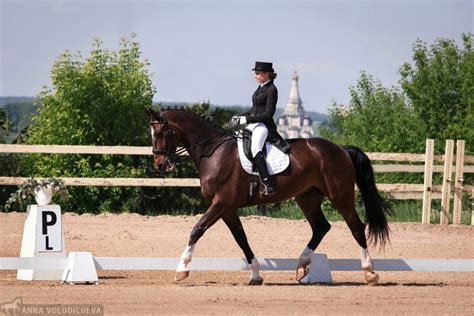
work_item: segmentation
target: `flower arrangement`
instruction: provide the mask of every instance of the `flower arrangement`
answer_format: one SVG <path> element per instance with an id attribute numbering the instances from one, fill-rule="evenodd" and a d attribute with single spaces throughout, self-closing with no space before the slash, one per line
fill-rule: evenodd
<path id="1" fill-rule="evenodd" d="M 30 177 L 27 181 L 20 185 L 17 191 L 11 194 L 10 198 L 6 202 L 5 208 L 10 208 L 13 203 L 21 204 L 28 200 L 30 196 L 34 195 L 39 205 L 44 205 L 48 204 L 51 200 L 53 193 L 57 193 L 62 200 L 66 199 L 68 196 L 68 191 L 64 184 L 64 181 L 60 179 L 52 177 L 53 178 L 37 179 Z"/>

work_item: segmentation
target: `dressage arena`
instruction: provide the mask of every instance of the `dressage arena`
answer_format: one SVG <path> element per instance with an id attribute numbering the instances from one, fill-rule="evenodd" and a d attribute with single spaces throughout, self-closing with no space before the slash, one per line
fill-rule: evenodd
<path id="1" fill-rule="evenodd" d="M 380 272 L 380 286 L 366 286 L 362 272 L 333 272 L 334 285 L 301 285 L 296 283 L 294 271 L 263 271 L 264 285 L 251 287 L 247 285 L 250 272 L 192 271 L 189 277 L 180 283 L 174 283 L 174 271 L 99 271 L 99 285 L 79 285 L 61 284 L 57 281 L 17 281 L 15 271 L 0 271 L 0 303 L 10 302 L 17 297 L 23 297 L 23 304 L 103 304 L 105 314 L 160 314 L 179 313 L 186 314 L 233 313 L 257 314 L 348 313 L 400 313 L 473 314 L 474 272 Z M 134 214 L 78 215 L 66 212 L 63 217 L 66 251 L 91 251 L 95 256 L 110 257 L 178 257 L 187 243 L 189 233 L 200 216 L 163 216 L 151 217 Z M 458 225 L 425 225 L 417 223 L 391 223 L 391 245 L 382 253 L 370 248 L 373 259 L 394 258 L 425 258 L 474 259 L 474 226 Z M 276 219 L 264 217 L 243 217 L 242 221 L 252 247 L 258 257 L 297 258 L 311 236 L 310 226 L 303 220 Z M 193 258 L 242 258 L 241 251 L 223 222 L 219 221 L 200 239 Z M 360 258 L 360 250 L 344 222 L 335 222 L 318 249 L 330 258 Z M 19 257 L 25 213 L 0 213 L 1 244 L 0 257 Z"/>

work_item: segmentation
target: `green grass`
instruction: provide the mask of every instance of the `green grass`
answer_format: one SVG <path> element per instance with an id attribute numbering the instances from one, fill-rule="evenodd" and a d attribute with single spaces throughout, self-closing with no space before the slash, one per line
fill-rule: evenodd
<path id="1" fill-rule="evenodd" d="M 421 215 L 422 205 L 422 200 L 398 200 L 388 199 L 395 214 L 388 217 L 389 222 L 417 222 L 421 223 L 422 213 Z M 279 204 L 268 205 L 266 216 L 277 218 L 298 219 L 304 219 L 303 213 L 293 200 L 290 200 Z M 330 204 L 326 199 L 323 203 L 323 211 L 328 221 L 343 221 L 342 217 Z M 463 211 L 461 215 L 461 223 L 467 225 L 471 224 L 471 204 L 468 196 L 463 197 Z M 431 223 L 436 224 L 440 222 L 440 200 L 432 200 Z M 239 210 L 239 216 L 259 215 L 258 208 L 256 206 L 243 208 Z M 364 209 L 359 203 L 356 208 L 360 218 L 363 220 L 365 213 Z M 449 223 L 452 223 L 452 200 L 451 203 L 451 211 Z"/>
<path id="2" fill-rule="evenodd" d="M 421 215 L 422 205 L 422 200 L 395 200 L 388 194 L 383 194 L 384 198 L 388 201 L 394 211 L 394 215 L 388 217 L 389 222 L 414 222 L 421 223 L 422 213 Z M 300 220 L 305 218 L 301 210 L 293 199 L 281 203 L 268 205 L 266 216 L 274 218 L 282 218 Z M 461 223 L 467 225 L 471 224 L 472 204 L 469 194 L 463 195 L 462 207 L 463 211 L 461 215 Z M 169 209 L 165 213 L 155 214 L 146 214 L 149 215 L 195 215 L 203 212 L 206 210 L 195 206 L 191 206 L 186 208 L 177 210 Z M 331 222 L 343 220 L 342 216 L 333 208 L 327 199 L 322 204 L 323 212 L 330 223 Z M 441 200 L 432 200 L 431 223 L 436 224 L 440 223 L 440 218 Z M 260 215 L 257 206 L 252 206 L 239 209 L 239 216 L 245 216 Z M 365 210 L 362 205 L 359 196 L 357 196 L 356 209 L 362 221 L 365 217 Z M 452 209 L 453 201 L 450 202 L 451 211 L 449 223 L 452 223 Z"/>

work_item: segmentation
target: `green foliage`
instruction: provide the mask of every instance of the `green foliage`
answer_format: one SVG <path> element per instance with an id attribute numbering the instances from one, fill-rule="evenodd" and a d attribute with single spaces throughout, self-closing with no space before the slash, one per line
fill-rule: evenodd
<path id="1" fill-rule="evenodd" d="M 331 128 L 323 126 L 321 130 L 322 135 L 338 143 L 357 145 L 366 151 L 389 152 L 420 152 L 424 145 L 424 136 L 416 133 L 418 129 L 416 115 L 412 107 L 407 106 L 403 94 L 394 88 L 384 88 L 380 82 L 373 79 L 373 77 L 363 72 L 356 86 L 350 88 L 351 99 L 348 108 L 336 104 L 329 110 L 332 124 Z"/>
<path id="2" fill-rule="evenodd" d="M 363 71 L 355 87 L 350 88 L 351 98 L 348 107 L 336 104 L 330 109 L 331 125 L 322 126 L 322 135 L 340 143 L 357 145 L 367 151 L 394 152 L 424 152 L 425 138 L 435 138 L 438 152 L 443 152 L 445 139 L 466 139 L 466 152 L 474 153 L 474 130 L 472 126 L 474 119 L 474 67 L 473 34 L 463 34 L 463 49 L 459 49 L 453 40 L 439 39 L 428 49 L 425 43 L 417 41 L 413 48 L 413 65 L 405 63 L 400 69 L 402 91 L 396 88 L 387 88 Z"/>
<path id="3" fill-rule="evenodd" d="M 28 143 L 33 144 L 47 143 L 52 144 L 140 145 L 145 143 L 148 128 L 143 111 L 144 106 L 151 105 L 154 89 L 147 68 L 149 62 L 140 60 L 140 54 L 138 42 L 122 39 L 119 52 L 114 52 L 102 48 L 99 40 L 95 41 L 89 56 L 84 61 L 80 53 L 64 52 L 54 64 L 51 75 L 54 91 L 45 87 L 38 97 L 39 116 L 34 117 L 28 136 Z"/>
<path id="4" fill-rule="evenodd" d="M 16 176 L 8 173 L 19 169 L 16 167 L 17 161 L 13 155 L 4 154 L 0 154 L 0 175 L 5 176 Z M 8 113 L 4 108 L 0 108 L 0 143 L 5 143 L 6 138 L 12 126 Z M 4 186 L 0 186 L 0 210 L 5 210 L 3 205 L 13 191 L 12 187 Z"/>
<path id="5" fill-rule="evenodd" d="M 435 139 L 435 153 L 444 154 L 445 139 L 466 139 L 466 154 L 474 154 L 474 129 L 472 128 L 474 120 L 474 53 L 472 49 L 473 34 L 463 34 L 463 49 L 458 48 L 453 40 L 439 39 L 429 48 L 419 40 L 413 46 L 413 64 L 405 63 L 400 69 L 402 91 L 397 87 L 387 88 L 363 71 L 356 85 L 350 88 L 351 99 L 347 107 L 335 103 L 330 110 L 330 123 L 322 126 L 321 135 L 341 144 L 349 144 L 361 147 L 364 151 L 424 153 L 426 137 Z M 404 183 L 422 182 L 422 175 L 414 173 L 387 173 L 382 175 L 377 174 L 377 182 Z M 440 182 L 441 177 L 438 173 L 434 178 L 434 183 Z M 466 182 L 470 182 L 473 178 L 467 175 Z"/>
<path id="6" fill-rule="evenodd" d="M 152 98 L 155 91 L 147 68 L 149 64 L 146 60 L 142 61 L 138 43 L 132 39 L 122 39 L 118 53 L 104 48 L 99 40 L 95 41 L 89 55 L 84 59 L 80 52 L 75 53 L 65 52 L 55 61 L 51 74 L 53 89 L 43 88 L 37 100 L 38 115 L 34 117 L 27 134 L 26 143 L 31 144 L 105 145 L 129 145 L 138 146 L 149 145 L 148 121 L 143 111 L 144 107 L 152 104 Z M 102 155 L 44 154 L 24 155 L 21 162 L 23 175 L 34 176 L 77 177 L 143 177 L 147 166 L 142 157 Z M 133 205 L 140 188 L 100 187 L 72 187 L 70 191 L 71 199 L 64 205 L 64 209 L 82 212 L 120 211 Z"/>
<path id="7" fill-rule="evenodd" d="M 5 139 L 9 132 L 12 126 L 11 120 L 9 118 L 8 113 L 4 108 L 0 108 L 0 143 L 4 143 L 5 141 Z"/>
<path id="8" fill-rule="evenodd" d="M 55 178 L 38 179 L 30 178 L 25 182 L 19 186 L 18 190 L 12 193 L 11 197 L 7 200 L 5 208 L 8 209 L 15 203 L 20 205 L 26 208 L 25 202 L 30 201 L 35 192 L 42 189 L 51 188 L 53 193 L 57 193 L 60 199 L 65 200 L 68 196 L 68 191 L 64 184 L 63 180 Z"/>
<path id="9" fill-rule="evenodd" d="M 33 105 L 33 101 L 29 102 L 14 102 L 5 104 L 4 108 L 7 112 L 12 125 L 10 127 L 12 132 L 18 132 L 26 128 L 30 124 L 33 117 L 36 113 L 36 109 Z"/>
<path id="10" fill-rule="evenodd" d="M 444 139 L 466 139 L 466 152 L 474 153 L 474 131 L 473 127 L 474 117 L 474 58 L 473 43 L 474 39 L 472 34 L 462 34 L 463 48 L 459 49 L 452 39 L 439 39 L 428 49 L 425 43 L 418 41 L 414 44 L 413 64 L 405 63 L 400 69 L 402 87 L 418 116 L 418 122 L 427 138 L 438 140 L 437 147 L 439 151 L 444 150 Z"/>

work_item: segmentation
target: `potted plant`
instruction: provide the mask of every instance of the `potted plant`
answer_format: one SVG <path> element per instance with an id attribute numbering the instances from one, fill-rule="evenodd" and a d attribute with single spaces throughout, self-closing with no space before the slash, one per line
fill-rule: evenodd
<path id="1" fill-rule="evenodd" d="M 57 193 L 61 199 L 66 199 L 68 196 L 68 191 L 64 184 L 64 181 L 60 179 L 52 177 L 53 178 L 37 179 L 30 177 L 27 181 L 20 185 L 17 191 L 11 194 L 10 198 L 6 201 L 6 208 L 9 208 L 13 203 L 17 203 L 21 204 L 30 198 L 33 194 L 38 205 L 47 205 L 51 202 L 53 194 Z"/>

